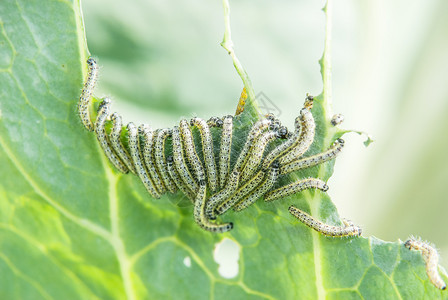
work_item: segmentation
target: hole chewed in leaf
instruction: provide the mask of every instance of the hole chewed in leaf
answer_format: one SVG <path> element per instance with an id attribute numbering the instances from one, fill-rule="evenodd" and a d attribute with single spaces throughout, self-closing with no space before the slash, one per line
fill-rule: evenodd
<path id="1" fill-rule="evenodd" d="M 221 276 L 225 278 L 233 278 L 237 276 L 239 271 L 239 264 L 238 264 L 240 249 L 240 245 L 234 241 L 227 238 L 225 238 L 215 245 L 213 256 L 215 261 L 219 266 L 218 271 Z"/>

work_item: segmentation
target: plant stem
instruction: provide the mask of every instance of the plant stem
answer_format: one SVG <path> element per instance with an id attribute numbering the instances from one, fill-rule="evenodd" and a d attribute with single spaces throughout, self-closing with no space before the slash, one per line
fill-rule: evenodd
<path id="1" fill-rule="evenodd" d="M 233 42 L 231 38 L 230 17 L 230 8 L 228 0 L 223 0 L 224 19 L 225 29 L 224 36 L 221 45 L 228 53 L 231 57 L 233 61 L 234 66 L 237 72 L 242 80 L 250 101 L 255 101 L 255 95 L 250 78 L 237 57 L 234 50 L 234 46 Z"/>
<path id="2" fill-rule="evenodd" d="M 331 48 L 332 26 L 332 1 L 328 0 L 323 10 L 326 16 L 325 36 L 325 40 L 324 51 L 321 59 L 320 60 L 322 80 L 323 80 L 323 89 L 322 93 L 325 110 L 328 112 L 332 112 L 332 90 L 331 73 L 332 69 L 331 62 Z"/>

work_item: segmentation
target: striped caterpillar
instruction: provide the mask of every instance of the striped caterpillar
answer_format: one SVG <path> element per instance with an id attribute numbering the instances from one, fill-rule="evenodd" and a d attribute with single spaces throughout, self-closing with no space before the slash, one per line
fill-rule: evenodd
<path id="1" fill-rule="evenodd" d="M 327 236 L 334 237 L 343 237 L 360 236 L 362 232 L 361 228 L 353 224 L 351 221 L 342 219 L 344 226 L 341 227 L 337 226 L 328 225 L 312 217 L 308 214 L 301 210 L 293 206 L 289 206 L 289 212 L 307 226 Z"/>
<path id="2" fill-rule="evenodd" d="M 309 189 L 318 189 L 324 192 L 328 190 L 328 186 L 322 180 L 315 178 L 307 178 L 277 188 L 280 178 L 290 173 L 324 163 L 335 158 L 343 148 L 345 142 L 340 138 L 326 151 L 309 157 L 301 158 L 314 142 L 315 124 L 311 111 L 314 97 L 307 95 L 304 106 L 295 121 L 294 131 L 290 132 L 272 115 L 267 115 L 253 124 L 239 153 L 232 153 L 232 143 L 234 132 L 234 117 L 229 115 L 221 118 L 213 117 L 206 121 L 197 117 L 190 120 L 181 120 L 177 127 L 152 130 L 148 124 L 137 126 L 132 123 L 127 124 L 127 143 L 123 143 L 122 136 L 123 125 L 120 114 L 110 112 L 111 99 L 105 98 L 99 105 L 95 122 L 92 124 L 89 113 L 90 103 L 98 72 L 98 65 L 92 57 L 87 60 L 89 71 L 78 103 L 78 113 L 84 127 L 90 131 L 94 130 L 101 147 L 112 164 L 122 173 L 132 172 L 139 177 L 151 197 L 158 198 L 163 194 L 181 192 L 194 204 L 194 220 L 202 228 L 211 232 L 225 232 L 233 229 L 233 223 L 215 223 L 215 218 L 232 208 L 236 211 L 240 211 L 248 207 L 263 197 L 267 201 L 273 201 Z M 216 158 L 211 127 L 218 128 L 214 132 L 221 132 L 219 150 Z M 202 151 L 198 153 L 193 137 L 193 127 L 199 131 Z M 244 105 L 239 103 L 236 116 L 242 112 Z M 235 164 L 231 165 L 230 155 L 237 157 Z M 113 123 L 109 134 L 106 128 L 108 122 Z M 241 95 L 240 102 L 244 102 L 248 96 Z M 325 235 L 326 231 L 311 227 Z M 298 219 L 307 224 L 306 219 Z"/>

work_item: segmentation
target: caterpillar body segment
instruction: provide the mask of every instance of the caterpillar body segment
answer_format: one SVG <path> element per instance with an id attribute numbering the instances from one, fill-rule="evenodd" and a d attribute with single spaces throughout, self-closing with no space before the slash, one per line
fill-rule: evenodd
<path id="1" fill-rule="evenodd" d="M 112 147 L 115 152 L 126 166 L 132 173 L 136 174 L 136 171 L 130 156 L 124 147 L 121 140 L 122 126 L 122 120 L 121 116 L 114 112 L 110 117 L 113 125 L 110 135 L 109 139 Z"/>
<path id="2" fill-rule="evenodd" d="M 215 192 L 218 187 L 218 176 L 213 147 L 213 139 L 207 122 L 202 119 L 198 118 L 194 118 L 190 121 L 192 126 L 198 127 L 201 136 L 202 144 L 202 150 L 204 158 L 206 169 L 206 173 L 209 185 L 211 192 Z"/>
<path id="3" fill-rule="evenodd" d="M 268 202 L 284 198 L 311 188 L 318 189 L 324 192 L 328 191 L 328 187 L 325 182 L 319 179 L 313 178 L 306 178 L 289 184 L 269 192 L 265 196 L 265 201 Z"/>
<path id="4" fill-rule="evenodd" d="M 187 185 L 183 182 L 174 166 L 174 161 L 173 156 L 169 156 L 165 159 L 167 159 L 167 170 L 169 175 L 171 179 L 175 184 L 178 189 L 193 203 L 194 203 L 195 199 L 195 195 Z"/>
<path id="5" fill-rule="evenodd" d="M 154 152 L 154 143 L 155 137 L 154 133 L 151 129 L 148 124 L 141 124 L 138 129 L 141 137 L 142 137 L 143 149 L 142 154 L 144 163 L 149 174 L 153 182 L 157 189 L 160 194 L 164 194 L 166 192 L 166 188 L 159 174 L 155 163 Z"/>
<path id="6" fill-rule="evenodd" d="M 185 185 L 186 185 L 193 194 L 197 194 L 196 193 L 199 187 L 197 183 L 194 179 L 187 165 L 184 153 L 184 148 L 181 136 L 179 127 L 174 125 L 172 133 L 173 153 L 173 158 L 174 162 L 177 172 Z"/>
<path id="7" fill-rule="evenodd" d="M 327 151 L 308 157 L 296 160 L 289 163 L 281 167 L 281 171 L 279 172 L 283 175 L 303 169 L 315 166 L 336 158 L 342 150 L 344 146 L 344 139 L 337 139 Z"/>
<path id="8" fill-rule="evenodd" d="M 217 127 L 221 128 L 223 125 L 223 120 L 221 118 L 214 116 L 216 117 L 212 117 L 206 122 L 209 127 Z"/>
<path id="9" fill-rule="evenodd" d="M 238 202 L 253 191 L 255 190 L 258 185 L 262 182 L 265 177 L 265 171 L 260 170 L 257 174 L 244 184 L 229 198 L 218 204 L 218 206 L 213 210 L 215 214 L 220 215 L 224 213 L 231 208 Z"/>
<path id="10" fill-rule="evenodd" d="M 233 228 L 233 223 L 215 224 L 208 219 L 205 214 L 206 196 L 207 186 L 204 180 L 199 183 L 199 187 L 194 204 L 194 218 L 196 223 L 202 228 L 207 231 L 218 233 L 221 233 L 229 231 Z"/>
<path id="11" fill-rule="evenodd" d="M 95 133 L 100 144 L 106 156 L 109 160 L 120 172 L 124 173 L 128 173 L 129 170 L 127 168 L 119 158 L 113 149 L 109 141 L 105 128 L 105 122 L 110 112 L 110 108 L 111 102 L 109 98 L 105 98 L 100 104 L 98 108 L 97 118 L 95 124 Z"/>
<path id="12" fill-rule="evenodd" d="M 263 162 L 263 169 L 266 169 L 275 160 L 282 156 L 286 153 L 292 148 L 297 145 L 301 136 L 301 131 L 302 127 L 301 124 L 300 119 L 298 116 L 295 121 L 295 128 L 294 132 L 289 134 L 286 141 L 275 148 L 267 155 Z M 286 137 L 286 134 L 283 135 Z"/>
<path id="13" fill-rule="evenodd" d="M 149 193 L 155 198 L 160 198 L 160 195 L 156 189 L 156 188 L 149 176 L 142 162 L 141 153 L 139 147 L 139 142 L 138 129 L 133 123 L 129 123 L 127 126 L 129 137 L 129 147 L 131 156 L 133 160 L 136 171 L 140 179 Z"/>
<path id="14" fill-rule="evenodd" d="M 230 165 L 230 159 L 232 143 L 233 129 L 233 116 L 227 116 L 223 118 L 222 132 L 221 137 L 219 160 L 219 188 L 223 189 L 227 179 L 229 173 Z"/>
<path id="15" fill-rule="evenodd" d="M 296 145 L 285 154 L 279 158 L 280 165 L 285 165 L 303 156 L 303 155 L 310 147 L 314 140 L 315 130 L 315 125 L 314 118 L 311 112 L 313 102 L 313 98 L 310 96 L 308 96 L 305 102 L 304 108 L 300 111 L 299 120 L 301 124 L 301 133 L 298 141 Z"/>
<path id="16" fill-rule="evenodd" d="M 261 184 L 251 193 L 247 197 L 240 201 L 235 204 L 234 211 L 240 211 L 248 207 L 253 204 L 253 203 L 264 195 L 274 186 L 277 180 L 279 173 L 279 166 L 278 162 L 273 162 L 265 178 Z"/>
<path id="17" fill-rule="evenodd" d="M 172 130 L 168 128 L 165 128 L 158 131 L 155 141 L 154 148 L 155 149 L 154 156 L 157 169 L 163 181 L 165 187 L 172 193 L 176 193 L 176 187 L 173 181 L 171 180 L 167 171 L 165 152 L 165 143 L 167 138 L 172 135 Z"/>
<path id="18" fill-rule="evenodd" d="M 258 121 L 254 124 L 249 132 L 244 145 L 240 152 L 236 162 L 234 166 L 233 171 L 241 172 L 243 166 L 246 161 L 249 151 L 255 139 L 265 130 L 271 125 L 272 121 L 267 119 L 263 119 Z"/>
<path id="19" fill-rule="evenodd" d="M 227 199 L 232 195 L 234 194 L 238 187 L 239 179 L 239 173 L 235 171 L 230 175 L 228 183 L 221 191 L 210 197 L 206 204 L 206 208 L 205 213 L 207 218 L 214 220 L 216 217 L 214 211 L 215 207 Z"/>
<path id="20" fill-rule="evenodd" d="M 196 178 L 197 182 L 205 181 L 205 172 L 201 161 L 200 160 L 196 150 L 191 130 L 187 121 L 185 120 L 181 120 L 179 126 L 182 139 L 184 146 L 186 156 L 188 161 L 192 167 Z"/>

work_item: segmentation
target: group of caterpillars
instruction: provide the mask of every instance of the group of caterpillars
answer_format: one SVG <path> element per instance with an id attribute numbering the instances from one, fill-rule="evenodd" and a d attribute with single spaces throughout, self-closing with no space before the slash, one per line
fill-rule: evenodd
<path id="1" fill-rule="evenodd" d="M 206 121 L 197 117 L 190 120 L 182 119 L 177 127 L 154 130 L 144 123 L 138 127 L 132 123 L 127 124 L 127 141 L 123 129 L 122 118 L 118 113 L 110 113 L 111 100 L 106 98 L 99 104 L 96 119 L 93 124 L 90 115 L 91 101 L 98 74 L 98 65 L 92 57 L 87 60 L 88 74 L 78 104 L 78 112 L 83 125 L 90 131 L 94 131 L 101 146 L 111 163 L 120 171 L 124 173 L 132 172 L 138 176 L 151 196 L 157 199 L 166 192 L 174 193 L 179 190 L 194 203 L 194 219 L 201 228 L 213 232 L 225 232 L 233 229 L 233 223 L 217 224 L 214 220 L 231 208 L 239 212 L 263 197 L 265 201 L 273 201 L 309 189 L 318 189 L 324 192 L 328 190 L 326 183 L 318 178 L 307 178 L 276 188 L 280 178 L 293 172 L 321 164 L 335 158 L 342 150 L 345 142 L 339 138 L 324 152 L 308 157 L 302 157 L 314 141 L 315 124 L 311 109 L 313 105 L 313 96 L 307 96 L 304 105 L 295 121 L 295 129 L 291 132 L 272 115 L 267 115 L 253 124 L 237 157 L 236 161 L 232 166 L 230 161 L 232 145 L 234 117 L 230 115 L 221 118 L 213 117 Z M 290 213 L 308 226 L 328 236 L 336 237 L 361 236 L 361 228 L 349 222 L 344 221 L 344 227 L 326 225 L 293 206 L 289 208 Z M 221 128 L 218 156 L 216 161 L 211 127 Z M 196 149 L 192 131 L 195 126 L 200 134 L 202 152 Z M 267 147 L 275 141 L 283 141 L 270 150 Z M 239 107 L 240 113 L 244 109 L 242 96 Z M 107 129 L 106 123 L 111 123 L 111 130 Z M 202 153 L 203 159 L 197 154 Z"/>
<path id="2" fill-rule="evenodd" d="M 291 132 L 272 115 L 267 115 L 253 124 L 232 168 L 230 160 L 231 155 L 234 117 L 230 115 L 221 118 L 213 117 L 206 121 L 196 117 L 189 121 L 182 119 L 177 127 L 153 130 L 145 123 L 138 127 L 132 123 L 127 124 L 127 144 L 123 128 L 121 116 L 116 113 L 110 114 L 111 99 L 105 97 L 99 105 L 96 119 L 93 124 L 90 116 L 91 100 L 98 75 L 98 65 L 92 57 L 87 60 L 88 74 L 78 104 L 78 113 L 84 127 L 90 131 L 94 131 L 103 150 L 110 161 L 118 170 L 124 173 L 132 172 L 138 176 L 151 196 L 157 199 L 166 192 L 174 193 L 179 190 L 194 203 L 194 220 L 202 228 L 211 232 L 225 232 L 233 229 L 233 223 L 216 224 L 214 220 L 231 208 L 239 212 L 263 197 L 265 201 L 273 201 L 309 189 L 318 189 L 325 192 L 329 189 L 326 183 L 316 178 L 308 178 L 299 180 L 281 187 L 275 187 L 282 176 L 332 160 L 340 153 L 344 145 L 344 140 L 338 139 L 324 152 L 307 157 L 302 157 L 314 142 L 315 124 L 311 109 L 313 105 L 313 97 L 307 95 L 304 106 L 295 121 L 295 129 Z M 327 225 L 294 206 L 289 206 L 289 212 L 307 226 L 327 236 L 336 237 L 361 236 L 362 229 L 347 220 L 343 220 L 343 226 Z M 409 249 L 420 250 L 426 263 L 427 276 L 437 288 L 445 289 L 446 285 L 438 273 L 438 255 L 436 250 L 420 240 L 410 239 L 404 245 Z M 216 163 L 211 128 L 221 128 L 219 156 Z M 200 133 L 203 160 L 201 160 L 196 149 L 192 131 L 195 126 Z M 237 109 L 237 115 L 243 111 L 246 94 L 244 90 Z M 330 122 L 334 127 L 343 121 L 343 115 L 335 115 Z M 284 140 L 279 145 L 268 151 L 268 145 L 277 140 Z M 112 123 L 111 130 L 106 129 L 106 123 Z M 171 138 L 171 147 L 166 147 L 169 142 Z"/>

